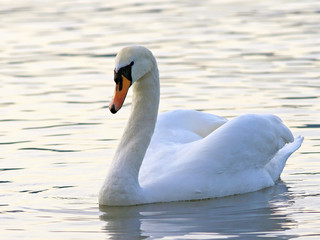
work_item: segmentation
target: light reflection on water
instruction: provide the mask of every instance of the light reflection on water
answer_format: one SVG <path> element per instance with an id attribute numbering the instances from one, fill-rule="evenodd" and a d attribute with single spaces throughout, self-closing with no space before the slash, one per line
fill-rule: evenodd
<path id="1" fill-rule="evenodd" d="M 320 3 L 314 0 L 302 1 L 293 0 L 280 3 L 272 0 L 252 1 L 183 1 L 179 2 L 163 1 L 70 1 L 66 0 L 26 1 L 13 1 L 3 0 L 0 6 L 1 58 L 0 79 L 1 85 L 0 116 L 0 208 L 1 236 L 5 239 L 89 239 L 113 238 L 118 239 L 197 239 L 275 237 L 280 239 L 301 238 L 316 238 L 320 237 L 319 228 L 320 139 L 319 135 Z M 131 94 L 122 110 L 115 117 L 108 113 L 106 107 L 113 92 L 113 63 L 115 55 L 121 47 L 133 44 L 140 44 L 149 47 L 157 57 L 161 76 L 161 112 L 178 108 L 196 109 L 231 118 L 244 113 L 273 113 L 279 115 L 296 135 L 306 136 L 301 149 L 291 157 L 282 175 L 282 181 L 277 186 L 255 193 L 219 199 L 181 203 L 157 204 L 126 208 L 97 208 L 97 194 L 106 173 L 129 113 Z"/>

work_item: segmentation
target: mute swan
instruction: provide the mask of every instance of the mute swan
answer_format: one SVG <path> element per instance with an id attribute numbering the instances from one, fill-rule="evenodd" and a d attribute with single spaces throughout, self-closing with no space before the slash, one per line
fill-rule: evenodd
<path id="1" fill-rule="evenodd" d="M 284 125 L 278 117 L 271 115 L 243 115 L 228 121 L 224 118 L 206 113 L 190 110 L 179 110 L 162 113 L 157 119 L 160 92 L 159 87 L 159 75 L 156 61 L 152 53 L 147 49 L 141 46 L 133 46 L 122 49 L 117 55 L 115 61 L 114 80 L 116 84 L 115 93 L 109 107 L 111 113 L 116 113 L 121 107 L 131 84 L 133 89 L 133 97 L 131 114 L 116 152 L 107 177 L 99 193 L 99 204 L 119 206 L 174 201 L 205 199 L 256 191 L 273 185 L 280 176 L 288 157 L 299 148 L 303 140 L 300 136 L 294 139 L 289 129 Z"/>

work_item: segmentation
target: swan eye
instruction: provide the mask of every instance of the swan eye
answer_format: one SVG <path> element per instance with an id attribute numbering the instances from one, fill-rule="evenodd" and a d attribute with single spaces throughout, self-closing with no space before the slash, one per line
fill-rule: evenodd
<path id="1" fill-rule="evenodd" d="M 114 80 L 116 84 L 120 83 L 122 79 L 121 74 L 119 74 L 115 71 L 117 70 L 114 70 Z"/>
<path id="2" fill-rule="evenodd" d="M 130 86 L 132 83 L 132 66 L 134 65 L 134 61 L 133 60 L 130 64 L 119 69 L 118 71 L 114 70 L 114 80 L 117 85 L 119 84 L 119 89 L 121 92 L 122 88 L 123 82 L 123 77 L 124 77 L 131 82 Z"/>
<path id="3" fill-rule="evenodd" d="M 114 70 L 114 80 L 116 84 L 121 83 L 122 79 L 122 75 L 128 79 L 128 80 L 132 82 L 132 73 L 131 75 L 132 69 L 133 64 L 134 66 L 134 62 L 133 60 L 130 64 L 119 69 L 118 71 Z"/>

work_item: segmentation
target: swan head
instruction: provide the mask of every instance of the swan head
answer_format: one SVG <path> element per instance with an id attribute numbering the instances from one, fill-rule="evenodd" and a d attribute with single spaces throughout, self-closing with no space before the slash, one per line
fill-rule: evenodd
<path id="1" fill-rule="evenodd" d="M 156 65 L 156 61 L 151 51 L 144 47 L 140 46 L 130 46 L 122 49 L 117 55 L 115 60 L 114 79 L 116 86 L 113 98 L 109 105 L 109 109 L 113 114 L 120 110 L 122 106 L 130 86 L 140 79 L 149 72 L 153 70 L 151 69 Z"/>

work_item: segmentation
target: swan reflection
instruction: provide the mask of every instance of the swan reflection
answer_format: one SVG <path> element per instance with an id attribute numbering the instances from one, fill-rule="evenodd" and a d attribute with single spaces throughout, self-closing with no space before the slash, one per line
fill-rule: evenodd
<path id="1" fill-rule="evenodd" d="M 246 239 L 250 239 L 272 234 L 279 239 L 289 239 L 295 236 L 285 235 L 284 231 L 292 228 L 296 225 L 295 221 L 290 218 L 283 209 L 292 202 L 290 198 L 287 186 L 282 182 L 278 182 L 275 186 L 256 192 L 228 197 L 201 201 L 165 203 L 125 207 L 100 207 L 101 214 L 100 219 L 106 222 L 104 229 L 109 236 L 113 239 L 143 239 L 148 238 L 157 239 L 161 238 L 170 239 L 215 239 L 220 238 L 237 239 L 241 238 Z"/>

